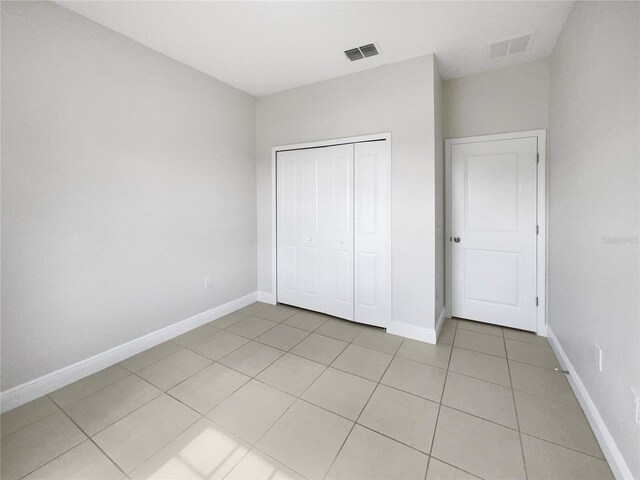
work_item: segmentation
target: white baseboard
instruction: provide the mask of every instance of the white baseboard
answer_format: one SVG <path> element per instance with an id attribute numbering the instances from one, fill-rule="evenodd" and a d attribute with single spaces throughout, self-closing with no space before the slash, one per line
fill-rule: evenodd
<path id="1" fill-rule="evenodd" d="M 619 480 L 633 480 L 633 476 L 631 471 L 596 406 L 579 376 L 551 328 L 547 326 L 546 331 L 547 337 L 563 368 L 569 371 L 567 379 L 583 410 L 615 478 Z"/>
<path id="2" fill-rule="evenodd" d="M 393 334 L 398 335 L 432 344 L 436 344 L 437 339 L 436 330 L 434 329 L 429 329 L 401 322 L 392 322 L 389 328 L 387 328 L 387 332 Z"/>
<path id="3" fill-rule="evenodd" d="M 276 304 L 276 299 L 274 294 L 270 292 L 258 291 L 257 294 L 257 300 L 261 302 L 272 304 Z"/>
<path id="4" fill-rule="evenodd" d="M 132 356 L 228 314 L 255 302 L 259 295 L 256 291 L 247 295 L 183 320 L 81 361 L 35 379 L 0 393 L 0 411 L 4 412 L 10 410 L 65 386 L 120 362 Z"/>

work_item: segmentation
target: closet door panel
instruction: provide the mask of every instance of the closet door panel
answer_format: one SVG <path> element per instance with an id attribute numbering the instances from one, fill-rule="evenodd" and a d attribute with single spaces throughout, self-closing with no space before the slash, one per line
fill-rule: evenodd
<path id="1" fill-rule="evenodd" d="M 329 147 L 320 149 L 322 157 L 321 194 L 320 200 L 322 216 L 321 228 L 324 234 L 325 256 L 323 264 L 323 275 L 326 292 L 326 313 L 342 318 L 353 320 L 354 316 L 353 295 L 353 144 Z"/>
<path id="2" fill-rule="evenodd" d="M 355 241 L 354 245 L 355 267 L 354 278 L 355 286 L 355 321 L 385 327 L 391 323 L 391 272 L 390 249 L 390 164 L 387 152 L 387 142 L 381 141 L 355 144 L 354 168 L 355 184 L 354 200 L 355 228 Z"/>
<path id="3" fill-rule="evenodd" d="M 299 242 L 301 246 L 301 257 L 298 275 L 302 282 L 300 293 L 300 302 L 298 306 L 323 312 L 325 304 L 325 295 L 322 283 L 322 260 L 324 244 L 320 212 L 321 207 L 320 198 L 321 193 L 320 178 L 320 172 L 322 168 L 322 159 L 317 149 L 298 150 L 298 163 L 300 167 L 300 233 Z"/>
<path id="4" fill-rule="evenodd" d="M 297 156 L 296 152 L 278 152 L 277 157 L 277 278 L 278 300 L 286 303 L 297 304 L 299 300 L 299 259 L 300 255 L 299 240 L 299 177 Z"/>

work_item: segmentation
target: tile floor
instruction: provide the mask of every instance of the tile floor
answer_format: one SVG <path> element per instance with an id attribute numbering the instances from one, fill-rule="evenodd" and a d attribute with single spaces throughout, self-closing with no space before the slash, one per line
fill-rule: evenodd
<path id="1" fill-rule="evenodd" d="M 406 339 L 369 327 L 294 308 L 256 303 L 2 415 L 1 479 L 279 479 L 283 478 L 336 479 L 465 479 L 470 478 L 611 479 L 611 472 L 576 400 L 546 340 L 532 334 L 463 320 L 447 319 L 437 346 Z"/>

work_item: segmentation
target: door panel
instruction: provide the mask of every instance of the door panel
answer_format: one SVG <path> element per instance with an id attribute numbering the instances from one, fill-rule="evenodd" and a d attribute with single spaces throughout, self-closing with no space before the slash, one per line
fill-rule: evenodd
<path id="1" fill-rule="evenodd" d="M 460 241 L 452 243 L 452 316 L 535 331 L 536 327 L 536 297 L 537 139 L 532 137 L 517 139 L 452 145 L 452 237 L 459 237 Z"/>
<path id="2" fill-rule="evenodd" d="M 277 195 L 277 247 L 278 299 L 283 302 L 295 304 L 299 302 L 298 293 L 299 288 L 298 281 L 299 260 L 300 250 L 299 246 L 298 209 L 299 205 L 298 196 L 299 191 L 298 182 L 299 178 L 297 156 L 294 152 L 279 152 L 277 159 L 277 180 L 278 184 Z"/>
<path id="3" fill-rule="evenodd" d="M 354 242 L 353 231 L 353 144 L 319 148 L 322 168 L 321 180 L 321 226 L 325 239 L 325 256 L 322 263 L 324 270 L 323 279 L 326 290 L 326 303 L 325 312 L 332 315 L 350 320 L 354 320 L 353 299 L 353 246 Z"/>
<path id="4" fill-rule="evenodd" d="M 355 294 L 355 319 L 360 322 L 384 327 L 389 326 L 391 319 L 391 285 L 390 194 L 390 163 L 387 157 L 387 143 L 382 141 L 355 144 L 354 168 L 355 184 L 354 200 L 355 206 L 355 269 L 354 280 L 356 285 Z"/>
<path id="5" fill-rule="evenodd" d="M 279 302 L 312 309 L 322 309 L 324 305 L 323 293 L 321 286 L 321 249 L 322 241 L 320 237 L 319 214 L 318 173 L 319 164 L 317 153 L 311 150 L 300 150 L 296 151 L 278 152 L 277 157 L 277 295 Z"/>

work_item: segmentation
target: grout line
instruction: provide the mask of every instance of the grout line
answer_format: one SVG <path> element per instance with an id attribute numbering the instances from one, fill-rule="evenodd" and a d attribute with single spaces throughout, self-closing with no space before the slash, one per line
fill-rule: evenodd
<path id="1" fill-rule="evenodd" d="M 97 444 L 93 438 L 89 435 L 75 422 L 73 418 L 71 418 L 52 398 L 51 401 L 55 403 L 69 420 L 78 428 L 97 449 L 107 458 L 122 472 L 124 476 L 128 478 L 127 473 L 116 463 L 114 459 L 110 456 Z M 71 450 L 68 450 L 66 453 Z"/>
<path id="2" fill-rule="evenodd" d="M 444 380 L 440 399 L 432 436 L 427 465 L 427 470 L 425 473 L 425 480 L 429 470 L 429 466 L 431 459 L 432 453 L 435 442 L 438 425 L 439 418 L 442 407 L 442 402 L 444 397 L 444 393 L 446 388 L 446 384 L 450 365 L 453 354 L 453 345 L 455 342 L 455 338 L 457 334 L 458 325 L 457 322 L 454 329 L 454 333 L 452 341 L 452 345 L 449 353 L 449 357 L 448 361 Z"/>
<path id="3" fill-rule="evenodd" d="M 372 391 L 363 407 L 348 433 L 345 437 L 338 451 L 335 456 L 324 475 L 323 480 L 328 475 L 344 447 L 344 446 L 351 435 L 356 425 L 360 425 L 358 422 L 363 413 L 366 409 L 371 399 L 375 393 L 379 386 L 382 379 L 383 379 L 394 360 L 397 354 L 394 354 L 385 369 L 385 370 L 376 384 L 375 388 Z M 349 343 L 350 346 L 357 336 Z M 404 338 L 401 343 L 402 344 L 404 342 Z M 398 348 L 399 349 L 401 345 Z"/>
<path id="4" fill-rule="evenodd" d="M 452 464 L 437 457 L 433 456 L 430 455 L 430 461 L 433 457 L 433 459 L 439 460 L 438 461 L 447 465 L 457 470 L 459 470 L 475 478 L 482 479 L 482 478 L 477 475 L 470 472 L 458 466 Z"/>
<path id="5" fill-rule="evenodd" d="M 526 465 L 526 459 L 524 453 L 524 449 L 522 441 L 522 434 L 520 428 L 519 422 L 518 411 L 513 388 L 513 384 L 511 376 L 510 365 L 507 357 L 507 366 L 511 388 L 512 397 L 514 410 L 516 417 L 516 422 L 521 450 L 521 454 L 525 476 L 528 480 L 528 475 Z M 506 340 L 503 339 L 506 353 Z"/>

